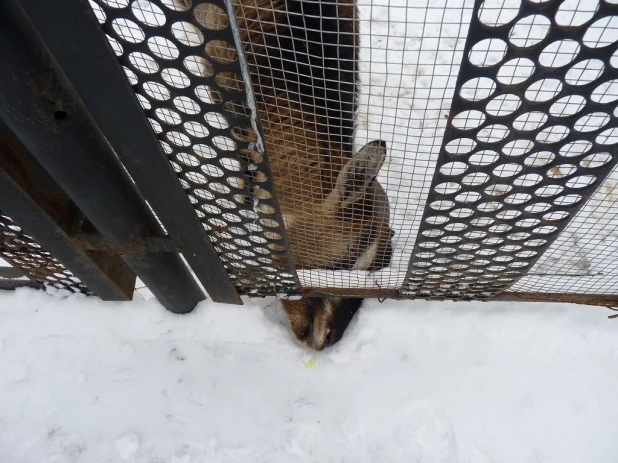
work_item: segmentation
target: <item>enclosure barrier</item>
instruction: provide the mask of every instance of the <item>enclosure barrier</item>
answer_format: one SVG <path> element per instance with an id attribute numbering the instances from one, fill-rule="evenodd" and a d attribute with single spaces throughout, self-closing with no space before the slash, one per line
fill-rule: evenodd
<path id="1" fill-rule="evenodd" d="M 605 24 L 618 9 L 604 1 L 587 22 L 594 26 L 561 27 L 555 22 L 562 7 L 569 2 L 523 3 L 518 11 L 500 10 L 498 16 L 479 2 L 472 19 L 442 146 L 410 267 L 405 284 L 411 295 L 443 296 L 451 298 L 489 297 L 508 288 L 531 268 L 572 220 L 577 222 L 576 214 L 613 169 L 618 159 L 614 153 L 604 152 L 617 141 L 616 117 L 613 113 L 618 72 L 610 63 L 615 47 L 610 47 L 618 31 Z M 577 58 L 581 59 L 574 67 L 566 66 Z M 591 37 L 600 21 L 598 37 Z"/>
<path id="2" fill-rule="evenodd" d="M 549 300 L 606 305 L 618 304 L 618 239 L 616 102 L 618 98 L 618 6 L 605 2 L 488 0 L 424 6 L 360 1 L 361 85 L 357 140 L 387 139 L 390 160 L 379 176 L 391 201 L 395 248 L 392 265 L 376 273 L 295 270 L 257 109 L 263 91 L 253 86 L 232 1 L 140 0 L 59 0 L 55 2 L 9 0 L 0 7 L 0 48 L 7 71 L 0 76 L 0 256 L 15 268 L 0 267 L 0 289 L 26 285 L 55 287 L 111 300 L 130 300 L 137 275 L 169 310 L 187 312 L 207 293 L 216 302 L 241 303 L 240 296 L 322 296 L 326 294 L 373 297 L 476 300 Z M 223 18 L 216 27 L 199 19 L 205 8 Z M 224 57 L 207 53 L 212 47 L 235 51 Z M 416 20 L 420 32 L 411 31 Z"/>

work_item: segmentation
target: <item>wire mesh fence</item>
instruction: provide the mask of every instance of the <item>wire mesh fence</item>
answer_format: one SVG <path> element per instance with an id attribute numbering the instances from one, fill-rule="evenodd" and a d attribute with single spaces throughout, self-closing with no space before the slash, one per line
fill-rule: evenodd
<path id="1" fill-rule="evenodd" d="M 424 218 L 410 271 L 409 289 L 414 295 L 458 298 L 489 297 L 513 284 L 540 257 L 612 169 L 617 160 L 607 151 L 615 142 L 616 124 L 612 115 L 616 72 L 609 63 L 612 55 L 609 8 L 570 10 L 558 2 L 545 5 L 525 4 L 510 11 L 503 7 L 497 16 L 482 3 L 473 17 L 451 112 Z"/>
<path id="2" fill-rule="evenodd" d="M 256 61 L 257 98 L 264 103 L 274 94 L 282 95 L 273 106 L 275 114 L 290 114 L 299 98 L 310 101 L 282 123 L 270 115 L 274 151 L 268 150 L 271 160 L 275 155 L 286 160 L 276 184 L 287 192 L 287 204 L 281 204 L 289 217 L 287 230 L 293 244 L 298 243 L 292 250 L 302 285 L 315 288 L 399 288 L 403 282 L 442 137 L 459 67 L 472 7 L 463 3 L 361 2 L 356 2 L 357 14 L 350 7 L 353 2 L 299 2 L 293 12 L 284 2 L 241 2 L 236 8 L 240 29 L 261 31 L 243 40 L 248 59 Z M 362 155 L 363 147 L 375 140 L 385 141 L 386 160 L 376 178 L 388 197 L 382 196 L 380 187 L 366 189 L 362 204 L 354 207 L 335 205 L 335 211 L 324 211 L 324 204 L 330 207 L 348 160 Z M 333 220 L 322 229 L 307 226 L 307 221 L 330 212 Z M 381 224 L 386 219 L 394 234 L 390 246 L 383 243 L 390 233 Z M 315 124 L 313 120 L 330 111 L 333 117 Z M 354 111 L 346 110 L 344 104 L 351 99 L 356 100 Z M 344 131 L 355 133 L 343 141 L 337 138 Z M 284 68 L 283 77 L 278 79 L 275 73 L 280 66 Z M 311 174 L 305 170 L 306 163 L 318 172 Z M 307 87 L 303 87 L 302 78 L 310 78 Z M 283 64 L 272 66 L 282 56 Z M 293 131 L 301 131 L 303 136 L 291 135 Z M 290 164 L 288 157 L 299 159 Z"/>
<path id="3" fill-rule="evenodd" d="M 616 201 L 615 134 L 617 7 L 606 1 L 528 1 L 510 0 L 413 2 L 408 0 L 311 1 L 245 0 L 203 2 L 195 0 L 91 0 L 91 4 L 178 176 L 237 287 L 243 292 L 263 295 L 312 289 L 394 290 L 407 297 L 488 297 L 506 289 L 517 292 L 615 294 Z"/>
<path id="4" fill-rule="evenodd" d="M 615 145 L 618 141 L 616 129 L 616 104 L 618 94 L 616 42 L 618 38 L 616 7 L 610 2 L 565 1 L 557 4 L 550 11 L 551 24 L 549 38 L 562 40 L 545 41 L 538 59 L 541 66 L 555 69 L 562 86 L 556 95 L 551 94 L 548 116 L 555 121 L 559 120 L 571 130 L 571 135 L 553 146 L 545 156 L 541 172 L 558 184 L 566 179 L 568 187 L 575 187 L 581 197 L 580 212 L 566 219 L 570 221 L 529 272 L 511 287 L 509 291 L 527 293 L 553 293 L 615 295 L 618 291 L 616 280 L 617 213 L 618 207 L 615 194 L 618 177 L 616 166 Z"/>
<path id="5" fill-rule="evenodd" d="M 579 213 L 564 230 L 539 260 L 530 272 L 511 287 L 511 292 L 593 294 L 614 295 L 618 292 L 617 284 L 618 278 L 618 199 L 615 192 L 618 187 L 618 171 L 615 167 L 608 177 L 591 197 Z"/>
<path id="6" fill-rule="evenodd" d="M 0 210 L 0 260 L 0 267 L 5 261 L 14 267 L 19 268 L 32 280 L 48 287 L 88 295 L 94 294 L 86 286 L 58 261 L 33 238 L 25 233 L 22 228 Z"/>
<path id="7" fill-rule="evenodd" d="M 295 2 L 288 8 L 284 2 L 243 2 L 235 5 L 235 15 L 252 79 L 259 119 L 264 127 L 264 140 L 299 281 L 305 288 L 398 288 L 403 282 L 427 190 L 446 121 L 444 110 L 450 105 L 472 5 L 417 6 L 343 2 Z M 233 42 L 216 39 L 205 44 L 204 36 L 228 29 L 229 21 L 222 4 L 173 2 L 103 2 L 91 2 L 143 105 L 179 173 L 185 168 L 181 161 L 195 162 L 192 178 L 181 177 L 186 186 L 199 176 L 209 180 L 208 188 L 188 190 L 207 226 L 221 208 L 221 198 L 213 198 L 211 173 L 221 171 L 221 166 L 200 164 L 204 149 L 219 151 L 211 142 L 196 143 L 196 133 L 189 126 L 205 118 L 209 132 L 214 124 L 228 124 L 220 115 L 204 113 L 203 104 L 216 104 L 223 93 L 238 92 L 243 82 L 218 72 L 211 92 L 204 84 L 214 72 L 212 67 L 236 61 Z M 370 166 L 357 167 L 350 160 L 370 143 L 386 145 L 387 158 L 374 183 Z M 203 53 L 186 56 L 179 73 L 160 68 L 177 59 L 187 46 Z M 336 197 L 341 190 L 360 182 L 360 189 L 347 198 Z M 183 106 L 158 107 L 162 101 L 180 102 L 183 97 Z M 216 202 L 205 206 L 195 190 Z M 191 101 L 194 117 L 188 117 L 184 103 Z M 254 242 L 246 241 L 245 252 L 255 252 Z M 165 33 L 153 34 L 165 24 L 172 26 Z M 235 252 L 242 236 L 229 243 Z M 166 131 L 169 126 L 181 126 L 179 131 Z M 228 198 L 226 204 L 239 207 Z M 187 145 L 178 149 L 174 142 Z M 190 88 L 185 94 L 177 88 Z M 229 222 L 218 225 L 229 229 Z"/>
<path id="8" fill-rule="evenodd" d="M 255 104 L 243 65 L 235 53 L 233 32 L 228 26 L 205 26 L 200 23 L 200 12 L 206 11 L 227 20 L 223 2 L 192 6 L 182 1 L 162 3 L 117 1 L 100 1 L 91 5 L 125 71 L 128 78 L 176 174 L 234 283 L 242 292 L 257 295 L 294 291 L 295 282 L 281 217 L 275 198 L 271 172 L 264 151 L 260 125 L 255 113 Z"/>

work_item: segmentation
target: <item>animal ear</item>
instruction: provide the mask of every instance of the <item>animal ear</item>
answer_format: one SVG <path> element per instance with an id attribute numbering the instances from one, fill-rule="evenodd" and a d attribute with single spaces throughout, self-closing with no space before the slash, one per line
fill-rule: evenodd
<path id="1" fill-rule="evenodd" d="M 345 206 L 354 203 L 363 197 L 369 184 L 375 179 L 386 157 L 386 142 L 379 140 L 367 143 L 344 167 L 340 173 L 336 184 L 340 205 Z"/>

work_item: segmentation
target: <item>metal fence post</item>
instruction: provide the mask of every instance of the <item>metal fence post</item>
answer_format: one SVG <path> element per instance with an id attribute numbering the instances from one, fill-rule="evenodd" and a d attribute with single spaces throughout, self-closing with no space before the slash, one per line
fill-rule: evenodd
<path id="1" fill-rule="evenodd" d="M 170 252 L 150 253 L 130 247 L 135 237 L 162 236 L 163 232 L 107 143 L 91 122 L 90 118 L 54 64 L 24 18 L 19 16 L 17 9 L 3 8 L 0 20 L 0 52 L 3 57 L 4 70 L 0 75 L 0 118 L 49 173 L 99 231 L 115 243 L 124 260 L 146 284 L 164 306 L 173 312 L 189 312 L 204 296 L 178 254 Z"/>
<path id="2" fill-rule="evenodd" d="M 87 2 L 61 0 L 56 2 L 34 1 L 20 4 L 45 45 L 64 73 L 87 110 L 129 172 L 137 186 L 153 208 L 172 239 L 177 243 L 183 255 L 212 299 L 217 302 L 243 304 L 238 294 L 180 184 L 175 176 L 116 59 L 110 51 Z"/>

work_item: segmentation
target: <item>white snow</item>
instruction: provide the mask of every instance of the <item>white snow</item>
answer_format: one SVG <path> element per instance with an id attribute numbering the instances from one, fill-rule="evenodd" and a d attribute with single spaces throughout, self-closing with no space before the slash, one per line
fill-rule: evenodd
<path id="1" fill-rule="evenodd" d="M 28 367 L 21 362 L 15 362 L 6 366 L 5 375 L 4 375 L 7 380 L 13 382 L 18 382 L 24 380 L 28 377 Z"/>
<path id="2" fill-rule="evenodd" d="M 202 302 L 194 312 L 183 317 L 166 312 L 154 299 L 138 298 L 133 303 L 107 303 L 81 296 L 54 296 L 29 289 L 0 293 L 0 422 L 0 463 L 91 462 L 255 463 L 264 462 L 549 463 L 615 463 L 618 446 L 615 429 L 618 418 L 618 320 L 607 320 L 608 309 L 570 305 L 491 303 L 367 302 L 339 345 L 318 354 L 303 350 L 292 341 L 276 299 L 249 300 L 241 307 Z"/>
<path id="3" fill-rule="evenodd" d="M 139 449 L 139 436 L 135 433 L 128 433 L 115 441 L 115 447 L 119 455 L 122 460 L 127 460 L 135 454 Z"/>
<path id="4" fill-rule="evenodd" d="M 0 463 L 127 462 L 216 463 L 304 462 L 475 463 L 611 463 L 616 462 L 618 409 L 618 320 L 608 320 L 606 308 L 555 304 L 387 302 L 368 301 L 339 344 L 321 353 L 307 352 L 294 343 L 285 326 L 285 316 L 275 299 L 245 301 L 244 308 L 204 302 L 193 313 L 182 317 L 167 312 L 145 291 L 130 303 L 106 303 L 90 298 L 20 289 L 13 293 L 0 292 Z M 298 275 L 306 284 L 330 282 L 329 286 L 398 287 L 402 281 L 417 232 L 446 122 L 473 3 L 469 0 L 374 0 L 360 1 L 362 37 L 362 88 L 357 145 L 378 137 L 389 143 L 389 160 L 379 178 L 390 196 L 396 249 L 392 267 L 379 273 L 306 271 Z M 615 292 L 618 226 L 614 197 L 616 170 L 581 212 L 516 290 Z"/>

